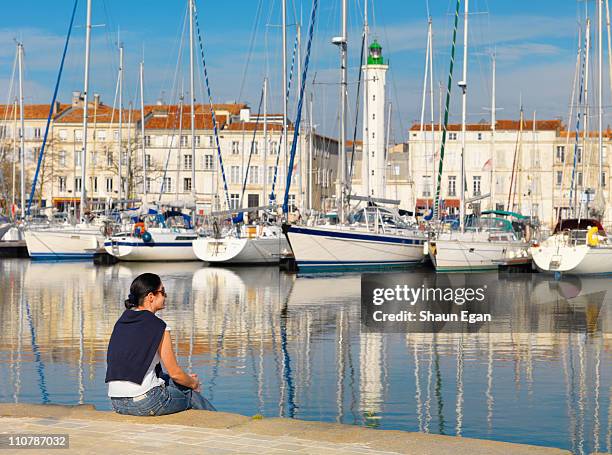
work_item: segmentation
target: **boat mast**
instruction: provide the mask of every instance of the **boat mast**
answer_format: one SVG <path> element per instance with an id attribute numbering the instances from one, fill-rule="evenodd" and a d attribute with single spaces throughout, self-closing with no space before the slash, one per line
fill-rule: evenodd
<path id="1" fill-rule="evenodd" d="M 87 12 L 85 52 L 85 69 L 84 80 L 83 103 L 83 119 L 81 173 L 81 187 L 80 210 L 80 219 L 82 222 L 84 218 L 86 199 L 86 192 L 87 186 L 86 182 L 87 144 L 88 109 L 89 72 L 90 60 L 91 32 L 92 25 L 91 22 L 91 12 L 92 0 L 87 0 Z"/>
<path id="2" fill-rule="evenodd" d="M 118 129 L 119 151 L 118 163 L 119 183 L 119 190 L 118 197 L 120 204 L 123 197 L 123 170 L 122 166 L 123 158 L 123 144 L 122 137 L 123 115 L 123 62 L 124 52 L 123 45 L 120 43 L 119 50 L 119 123 Z"/>
<path id="3" fill-rule="evenodd" d="M 603 168 L 603 94 L 603 48 L 602 44 L 603 30 L 602 31 L 603 24 L 603 20 L 602 16 L 603 12 L 602 4 L 603 0 L 598 0 L 598 71 L 598 128 L 599 132 L 598 137 L 599 161 L 598 168 L 598 176 L 595 184 L 599 194 L 600 190 L 601 192 Z"/>
<path id="4" fill-rule="evenodd" d="M 467 90 L 467 61 L 468 39 L 468 8 L 469 0 L 465 0 L 464 11 L 464 43 L 463 56 L 463 72 L 462 79 L 458 84 L 462 91 L 462 128 L 461 151 L 461 178 L 460 201 L 460 229 L 463 233 L 465 229 L 464 217 L 465 215 L 465 187 L 466 183 L 465 166 L 464 153 L 465 155 L 466 129 Z"/>
<path id="5" fill-rule="evenodd" d="M 283 142 L 283 149 L 284 169 L 287 174 L 288 172 L 288 149 L 287 145 L 288 141 L 287 132 L 287 99 L 288 95 L 287 90 L 287 40 L 286 31 L 287 27 L 286 20 L 286 0 L 282 0 L 282 88 L 283 116 L 282 136 L 281 139 Z"/>
<path id="6" fill-rule="evenodd" d="M 264 146 L 263 155 L 264 153 L 263 162 L 263 189 L 262 202 L 266 200 L 267 190 L 268 169 L 267 162 L 268 154 L 268 150 L 267 109 L 267 99 L 268 81 L 267 77 L 264 78 L 263 93 L 263 126 Z"/>
<path id="7" fill-rule="evenodd" d="M 308 209 L 312 212 L 312 189 L 313 171 L 312 167 L 313 163 L 312 159 L 313 157 L 313 135 L 314 131 L 313 120 L 313 94 L 311 91 L 310 95 L 309 114 L 309 128 L 310 132 L 309 137 L 308 162 Z"/>
<path id="8" fill-rule="evenodd" d="M 21 218 L 25 219 L 26 210 L 25 205 L 25 137 L 24 114 L 23 78 L 23 44 L 19 42 L 17 45 L 18 49 L 19 84 L 19 96 L 20 118 L 20 182 L 21 204 Z"/>
<path id="9" fill-rule="evenodd" d="M 143 203 L 147 204 L 148 195 L 147 182 L 147 164 L 145 146 L 145 128 L 144 124 L 145 120 L 144 107 L 144 61 L 140 61 L 140 101 L 141 119 L 140 123 L 141 129 L 141 148 L 142 158 L 143 180 Z"/>
<path id="10" fill-rule="evenodd" d="M 369 0 L 364 0 L 364 39 L 363 51 L 364 71 L 363 77 L 364 81 L 364 93 L 363 97 L 364 103 L 363 109 L 364 127 L 364 136 L 362 142 L 362 159 L 365 164 L 362 167 L 362 192 L 364 196 L 371 196 L 371 190 L 369 186 L 370 179 L 369 158 L 370 154 L 369 149 L 369 136 L 368 120 L 369 116 L 368 107 L 368 61 L 369 43 L 368 45 L 369 35 L 368 10 L 368 4 Z M 365 167 L 365 173 L 363 171 Z"/>
<path id="11" fill-rule="evenodd" d="M 182 149 L 181 151 L 182 146 L 181 142 L 183 127 L 183 120 L 184 98 L 184 94 L 181 88 L 181 94 L 179 98 L 179 123 L 178 146 L 177 155 L 178 153 L 177 173 L 176 196 L 177 202 L 179 199 L 179 187 L 181 163 L 182 156 L 181 155 Z M 193 160 L 192 165 L 193 167 Z"/>
<path id="12" fill-rule="evenodd" d="M 496 120 L 496 56 L 494 52 L 492 55 L 492 89 L 491 112 L 491 151 L 490 190 L 490 208 L 495 210 L 495 201 L 494 197 L 495 187 L 493 167 L 495 148 Z"/>
<path id="13" fill-rule="evenodd" d="M 339 201 L 339 219 L 340 223 L 344 223 L 345 219 L 345 192 L 346 170 L 346 131 L 347 87 L 347 0 L 342 0 L 342 36 L 333 38 L 332 43 L 340 46 L 341 52 L 341 74 L 340 97 L 341 111 L 340 120 L 340 175 L 338 181 L 337 189 Z"/>
<path id="14" fill-rule="evenodd" d="M 11 212 L 14 206 L 15 208 L 16 192 L 16 164 L 18 160 L 17 139 L 17 113 L 18 103 L 16 98 L 13 105 L 14 110 L 13 114 L 14 114 L 13 140 L 13 158 L 12 181 L 12 199 Z"/>
<path id="15" fill-rule="evenodd" d="M 189 10 L 190 18 L 189 23 L 190 31 L 190 35 L 189 39 L 190 43 L 190 107 L 191 111 L 190 115 L 191 129 L 191 143 L 192 161 L 191 165 L 192 171 L 192 195 L 195 205 L 196 201 L 196 184 L 195 180 L 196 176 L 195 169 L 196 162 L 195 139 L 195 93 L 194 70 L 194 45 L 193 41 L 194 35 L 193 19 L 194 15 L 194 6 L 193 4 L 194 0 L 189 0 Z"/>

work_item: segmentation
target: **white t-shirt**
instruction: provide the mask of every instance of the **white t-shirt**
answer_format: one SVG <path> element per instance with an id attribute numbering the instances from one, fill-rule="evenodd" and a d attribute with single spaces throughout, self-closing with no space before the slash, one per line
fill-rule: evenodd
<path id="1" fill-rule="evenodd" d="M 129 381 L 112 381 L 108 382 L 108 397 L 135 397 L 143 394 L 155 387 L 162 385 L 165 381 L 162 379 L 157 377 L 155 370 L 156 365 L 160 362 L 159 352 L 156 351 L 155 355 L 144 377 L 143 382 L 139 384 Z M 170 327 L 167 325 L 165 331 L 170 331 Z"/>

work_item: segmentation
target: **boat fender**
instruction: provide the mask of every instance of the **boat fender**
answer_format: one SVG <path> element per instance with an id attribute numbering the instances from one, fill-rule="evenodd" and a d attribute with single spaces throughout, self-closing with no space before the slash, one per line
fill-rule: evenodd
<path id="1" fill-rule="evenodd" d="M 587 234 L 587 244 L 590 246 L 598 246 L 599 242 L 598 229 L 599 231 L 598 227 L 594 226 L 588 229 Z"/>
<path id="2" fill-rule="evenodd" d="M 146 231 L 142 234 L 142 238 L 143 242 L 148 243 L 152 242 L 153 240 L 151 233 Z"/>
<path id="3" fill-rule="evenodd" d="M 143 222 L 137 222 L 139 223 L 135 223 L 133 228 L 133 232 L 135 236 L 139 236 L 143 235 L 146 231 L 145 223 Z"/>

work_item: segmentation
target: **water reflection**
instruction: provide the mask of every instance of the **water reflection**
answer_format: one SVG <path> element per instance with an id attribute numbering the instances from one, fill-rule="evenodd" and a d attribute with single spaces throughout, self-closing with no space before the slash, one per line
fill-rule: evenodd
<path id="1" fill-rule="evenodd" d="M 578 453 L 611 450 L 612 427 L 610 422 L 612 385 L 609 280 L 588 277 L 559 282 L 540 276 L 487 276 L 482 278 L 497 282 L 513 302 L 512 313 L 520 323 L 509 333 L 377 334 L 360 331 L 360 275 L 297 278 L 272 268 L 211 269 L 197 264 L 123 264 L 100 268 L 84 263 L 44 264 L 15 260 L 0 261 L 0 320 L 4 321 L 0 337 L 0 401 L 9 402 L 95 403 L 98 408 L 109 409 L 104 382 L 106 345 L 114 323 L 120 315 L 131 280 L 147 270 L 161 275 L 169 295 L 163 318 L 168 322 L 182 364 L 205 379 L 205 394 L 219 409 L 251 415 L 258 414 L 340 422 L 376 427 L 486 438 L 563 447 Z M 584 318 L 584 332 L 565 333 L 567 309 Z M 528 333 L 534 323 L 550 328 L 547 333 Z M 526 311 L 525 300 L 530 300 L 537 311 Z M 461 284 L 462 276 L 451 276 L 454 285 Z"/>

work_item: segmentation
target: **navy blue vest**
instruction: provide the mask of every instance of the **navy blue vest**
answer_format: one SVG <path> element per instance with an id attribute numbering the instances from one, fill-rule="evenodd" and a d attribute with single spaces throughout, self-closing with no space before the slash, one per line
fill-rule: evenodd
<path id="1" fill-rule="evenodd" d="M 140 311 L 126 310 L 115 324 L 109 343 L 107 354 L 107 368 L 105 382 L 114 381 L 128 381 L 141 384 L 160 344 L 167 324 L 151 312 L 146 310 Z M 158 364 L 156 371 L 160 369 Z"/>

